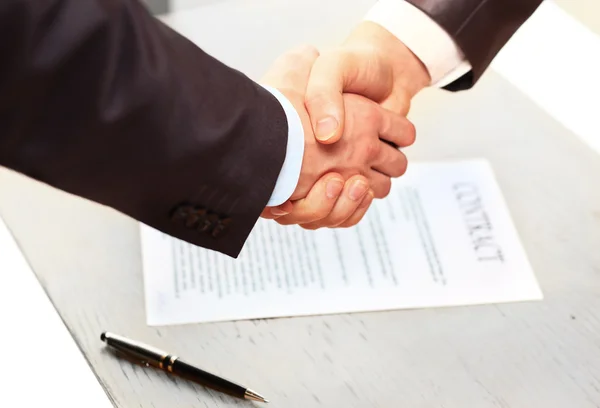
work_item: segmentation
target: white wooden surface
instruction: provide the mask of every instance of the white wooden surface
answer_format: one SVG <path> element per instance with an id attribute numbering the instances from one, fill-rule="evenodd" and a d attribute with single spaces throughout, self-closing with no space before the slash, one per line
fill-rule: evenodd
<path id="1" fill-rule="evenodd" d="M 506 305 L 393 312 L 155 328 L 145 326 L 137 223 L 115 212 L 53 190 L 5 171 L 0 172 L 0 210 L 41 282 L 101 382 L 117 407 L 210 407 L 251 406 L 218 394 L 117 360 L 104 351 L 98 337 L 102 330 L 109 330 L 152 343 L 248 385 L 269 396 L 274 407 L 482 407 L 574 407 L 583 408 L 600 406 L 600 343 L 598 310 L 600 305 L 600 191 L 597 180 L 600 173 L 600 158 L 590 148 L 492 71 L 474 91 L 457 95 L 427 92 L 416 101 L 413 116 L 419 130 L 417 146 L 408 150 L 410 160 L 487 156 L 493 164 L 519 232 L 546 296 L 544 302 Z M 267 0 L 244 3 L 232 10 L 233 1 L 217 4 L 198 13 L 170 19 L 212 53 L 257 78 L 276 54 L 297 43 L 323 41 L 331 45 L 344 34 L 372 2 L 356 1 L 351 9 L 339 10 L 329 1 L 320 13 L 315 0 L 300 4 Z"/>

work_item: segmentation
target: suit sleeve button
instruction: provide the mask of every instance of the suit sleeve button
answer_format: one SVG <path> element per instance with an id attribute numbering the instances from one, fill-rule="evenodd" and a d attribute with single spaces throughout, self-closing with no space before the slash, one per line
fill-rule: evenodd
<path id="1" fill-rule="evenodd" d="M 226 218 L 218 221 L 217 224 L 213 230 L 212 233 L 213 238 L 217 238 L 217 237 L 225 235 L 232 221 L 231 218 Z"/>
<path id="2" fill-rule="evenodd" d="M 190 228 L 194 228 L 205 219 L 207 211 L 204 209 L 200 207 L 196 207 L 191 211 L 189 213 L 185 223 L 186 227 Z"/>
<path id="3" fill-rule="evenodd" d="M 216 224 L 219 218 L 217 214 L 213 213 L 208 213 L 197 227 L 198 231 L 210 233 L 212 231 Z"/>
<path id="4" fill-rule="evenodd" d="M 188 205 L 182 205 L 174 209 L 171 215 L 171 220 L 176 223 L 180 223 L 187 219 L 189 217 L 189 213 L 193 211 L 193 207 Z"/>

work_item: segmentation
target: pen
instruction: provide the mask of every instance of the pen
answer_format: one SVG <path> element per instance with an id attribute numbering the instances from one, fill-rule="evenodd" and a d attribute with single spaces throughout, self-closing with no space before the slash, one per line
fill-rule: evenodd
<path id="1" fill-rule="evenodd" d="M 162 351 L 158 349 L 130 339 L 108 332 L 101 333 L 101 340 L 111 347 L 123 353 L 127 356 L 137 359 L 143 364 L 147 366 L 151 365 L 165 371 L 182 377 L 205 386 L 230 395 L 239 398 L 261 402 L 269 402 L 263 396 L 247 388 L 205 371 L 191 365 L 183 361 L 176 356 Z"/>

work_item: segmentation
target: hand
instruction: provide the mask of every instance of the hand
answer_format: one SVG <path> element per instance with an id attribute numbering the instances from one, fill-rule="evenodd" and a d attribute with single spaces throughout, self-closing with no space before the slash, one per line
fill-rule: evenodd
<path id="1" fill-rule="evenodd" d="M 355 93 L 371 99 L 387 109 L 404 116 L 408 114 L 411 99 L 423 88 L 430 83 L 429 74 L 419 59 L 396 37 L 384 28 L 372 22 L 363 22 L 354 31 L 342 46 L 320 56 L 313 66 L 306 94 L 306 105 L 317 140 L 322 143 L 331 144 L 337 142 L 342 136 L 346 125 L 344 93 Z"/>
<path id="2" fill-rule="evenodd" d="M 295 200 L 306 196 L 311 187 L 320 176 L 328 172 L 334 171 L 346 178 L 359 174 L 367 178 L 376 198 L 383 198 L 388 195 L 391 187 L 391 177 L 399 177 L 405 173 L 407 166 L 406 156 L 396 147 L 406 147 L 414 142 L 415 134 L 414 126 L 405 118 L 385 110 L 372 101 L 358 95 L 346 94 L 342 96 L 346 111 L 344 137 L 334 145 L 325 145 L 317 143 L 312 132 L 306 132 L 305 153 L 299 183 L 291 199 Z M 308 122 L 308 116 L 302 120 Z M 310 129 L 310 122 L 305 125 Z"/>
<path id="3" fill-rule="evenodd" d="M 356 212 L 364 210 L 356 198 L 358 191 L 363 200 L 368 195 L 369 204 L 372 199 L 368 189 L 370 184 L 374 196 L 383 197 L 388 194 L 391 184 L 390 177 L 396 177 L 404 173 L 406 166 L 406 159 L 402 153 L 387 143 L 402 147 L 411 144 L 414 140 L 414 127 L 404 118 L 387 111 L 371 101 L 356 95 L 344 95 L 347 110 L 346 121 L 346 133 L 344 141 L 332 146 L 324 146 L 316 142 L 312 132 L 310 120 L 304 108 L 304 99 L 306 86 L 312 65 L 318 56 L 316 49 L 288 53 L 279 59 L 263 80 L 265 84 L 278 88 L 296 108 L 302 121 L 305 133 L 305 154 L 298 186 L 291 199 L 295 200 L 306 197 L 304 201 L 295 204 L 293 213 L 279 219 L 280 223 L 300 223 L 312 228 L 318 226 L 347 226 L 351 218 L 338 215 L 341 209 L 353 208 Z M 327 179 L 326 181 L 339 186 L 337 190 L 342 190 L 341 183 L 333 183 L 354 176 L 358 177 L 349 181 L 344 188 L 345 196 L 353 201 L 352 206 L 339 203 L 332 204 L 331 199 L 319 201 L 318 191 L 334 191 L 333 187 L 320 189 L 315 184 L 318 179 L 324 180 L 328 175 L 321 178 L 324 174 L 333 172 L 341 179 Z M 331 213 L 325 216 L 323 211 L 315 211 L 315 208 L 332 208 Z M 281 214 L 272 213 L 263 213 L 264 217 L 275 218 Z M 279 208 L 286 212 L 290 211 L 289 202 Z M 316 192 L 312 195 L 313 185 Z M 318 220 L 327 224 L 318 224 Z"/>
<path id="4" fill-rule="evenodd" d="M 354 225 L 362 219 L 373 199 L 374 193 L 370 190 L 368 180 L 363 176 L 354 176 L 344 184 L 344 179 L 339 173 L 328 173 L 321 177 L 314 185 L 306 197 L 294 202 L 289 201 L 277 207 L 267 207 L 261 215 L 262 218 L 273 219 L 283 225 L 296 224 L 302 224 L 303 227 L 313 229 L 321 227 L 349 227 Z M 284 92 L 289 93 L 286 89 L 292 88 L 303 95 L 310 68 L 319 54 L 317 50 L 312 47 L 303 47 L 287 53 L 278 58 L 264 78 L 263 83 L 278 87 Z M 295 98 L 301 101 L 297 103 L 296 109 L 305 116 L 303 103 L 300 98 Z M 304 119 L 305 133 L 309 134 L 314 142 L 309 123 Z M 301 72 L 294 69 L 298 65 L 305 67 Z"/>
<path id="5" fill-rule="evenodd" d="M 298 224 L 305 229 L 316 229 L 324 227 L 350 227 L 356 225 L 364 217 L 374 198 L 374 193 L 370 189 L 363 195 L 364 187 L 369 185 L 364 176 L 356 176 L 352 177 L 344 183 L 342 176 L 336 173 L 330 173 L 320 178 L 311 189 L 306 198 L 298 200 L 293 203 L 289 201 L 283 205 L 285 209 L 278 207 L 265 209 L 262 215 L 263 218 L 272 219 L 282 225 Z"/>

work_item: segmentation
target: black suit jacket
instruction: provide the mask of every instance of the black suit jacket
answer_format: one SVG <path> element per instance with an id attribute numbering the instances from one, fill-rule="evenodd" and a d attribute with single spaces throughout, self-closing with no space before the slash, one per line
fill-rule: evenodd
<path id="1" fill-rule="evenodd" d="M 287 140 L 287 122 L 281 106 L 272 95 L 240 73 L 222 64 L 151 16 L 138 0 L 1 0 L 0 5 L 0 164 L 60 189 L 111 207 L 164 232 L 200 246 L 237 256 L 272 192 L 284 159 Z"/>
<path id="2" fill-rule="evenodd" d="M 441 26 L 455 41 L 461 49 L 472 66 L 472 71 L 448 86 L 448 90 L 457 91 L 471 88 L 486 70 L 490 63 L 504 45 L 544 0 L 407 0 L 427 14 Z"/>
<path id="3" fill-rule="evenodd" d="M 111 207 L 166 233 L 200 246 L 237 256 L 271 194 L 284 159 L 287 139 L 287 126 L 284 112 L 272 95 L 240 73 L 220 63 L 152 17 L 138 0 L 0 0 L 0 164 L 60 189 Z M 439 22 L 456 40 L 474 67 L 470 77 L 453 85 L 456 89 L 468 87 L 480 76 L 498 50 L 539 4 L 539 0 L 409 0 Z"/>

